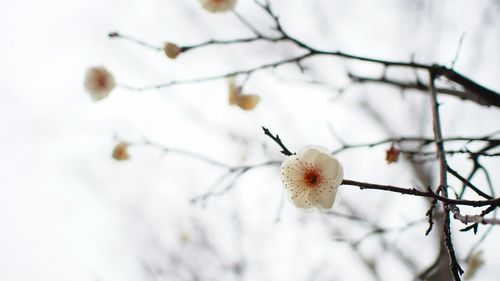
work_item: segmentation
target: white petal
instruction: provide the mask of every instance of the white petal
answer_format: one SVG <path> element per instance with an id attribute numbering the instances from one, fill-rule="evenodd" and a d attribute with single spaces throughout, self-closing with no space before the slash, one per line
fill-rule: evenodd
<path id="1" fill-rule="evenodd" d="M 310 198 L 313 203 L 319 210 L 323 211 L 331 209 L 335 200 L 337 191 L 337 186 L 333 185 L 335 184 L 331 182 L 327 185 L 325 185 L 318 189 L 311 192 L 310 197 Z"/>
<path id="2" fill-rule="evenodd" d="M 336 180 L 340 177 L 343 177 L 343 173 L 341 173 L 342 168 L 340 163 L 337 159 L 337 158 L 329 154 L 326 154 L 322 153 L 318 155 L 314 161 L 314 166 L 320 170 L 324 179 L 335 180 Z"/>
<path id="3" fill-rule="evenodd" d="M 304 166 L 303 168 L 303 163 L 299 160 L 297 156 L 293 155 L 288 157 L 283 161 L 283 162 L 281 166 L 282 175 L 282 179 L 284 183 L 287 183 L 298 180 L 298 179 L 302 179 L 303 172 Z"/>
<path id="4" fill-rule="evenodd" d="M 334 202 L 336 197 L 337 188 L 341 183 L 343 179 L 343 168 L 339 161 L 334 156 L 327 154 L 322 153 L 318 155 L 314 163 L 315 167 L 321 170 L 323 178 L 321 185 L 318 189 L 311 193 L 311 198 L 318 209 L 324 211 L 332 208 Z"/>
<path id="5" fill-rule="evenodd" d="M 324 152 L 328 153 L 326 149 L 327 148 L 325 148 L 321 146 L 316 146 L 311 145 L 301 148 L 297 154 L 298 158 L 302 161 L 309 164 L 313 164 L 314 161 L 319 154 Z"/>
<path id="6" fill-rule="evenodd" d="M 338 186 L 340 186 L 343 180 L 344 174 L 343 166 L 342 166 L 340 162 L 338 162 L 338 174 L 336 179 L 335 180 L 335 184 Z"/>
<path id="7" fill-rule="evenodd" d="M 310 194 L 311 190 L 306 188 L 302 189 L 294 190 L 294 192 L 289 192 L 288 194 L 291 202 L 298 208 L 306 210 L 309 209 L 313 208 L 314 206 L 310 199 Z"/>
<path id="8" fill-rule="evenodd" d="M 310 145 L 303 147 L 299 152 L 299 154 L 303 151 L 312 149 L 317 150 L 322 153 L 330 154 L 330 152 L 326 147 L 318 145 Z"/>

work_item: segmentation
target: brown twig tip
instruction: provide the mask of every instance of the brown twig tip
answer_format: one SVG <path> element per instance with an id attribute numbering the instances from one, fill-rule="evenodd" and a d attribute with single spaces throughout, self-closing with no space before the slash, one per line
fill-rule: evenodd
<path id="1" fill-rule="evenodd" d="M 264 134 L 268 136 L 279 145 L 282 149 L 280 152 L 285 155 L 288 156 L 295 154 L 296 153 L 292 153 L 282 142 L 280 138 L 277 134 L 275 135 L 274 135 L 266 128 L 262 126 L 262 128 L 264 132 Z"/>
<path id="2" fill-rule="evenodd" d="M 108 37 L 111 38 L 119 37 L 121 35 L 117 32 L 110 32 L 109 34 L 108 32 Z"/>
<path id="3" fill-rule="evenodd" d="M 425 233 L 426 236 L 428 236 L 432 230 L 434 225 L 434 218 L 433 214 L 437 204 L 438 200 L 435 198 L 434 198 L 431 203 L 431 205 L 427 212 L 426 211 L 426 215 L 428 218 L 428 223 L 429 225 Z M 427 191 L 432 192 L 431 188 L 429 186 Z"/>

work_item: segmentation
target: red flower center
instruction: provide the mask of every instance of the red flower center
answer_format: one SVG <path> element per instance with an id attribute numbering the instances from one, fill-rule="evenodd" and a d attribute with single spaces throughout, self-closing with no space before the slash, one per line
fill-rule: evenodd
<path id="1" fill-rule="evenodd" d="M 304 180 L 306 184 L 308 187 L 313 189 L 317 187 L 319 187 L 318 186 L 322 179 L 322 177 L 320 173 L 317 169 L 310 169 L 312 170 L 307 170 L 304 174 Z"/>
<path id="2" fill-rule="evenodd" d="M 97 85 L 102 89 L 106 88 L 108 84 L 107 77 L 105 73 L 98 73 L 98 74 L 96 78 Z"/>

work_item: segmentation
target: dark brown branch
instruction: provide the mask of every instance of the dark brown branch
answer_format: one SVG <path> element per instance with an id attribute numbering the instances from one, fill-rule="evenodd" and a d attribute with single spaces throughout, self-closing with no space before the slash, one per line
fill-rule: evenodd
<path id="1" fill-rule="evenodd" d="M 496 106 L 496 107 L 500 107 L 500 94 L 485 87 L 455 71 L 446 67 L 437 65 L 433 65 L 434 70 L 437 75 L 441 75 L 465 88 L 469 92 L 474 94 L 485 103 Z"/>
<path id="2" fill-rule="evenodd" d="M 448 198 L 447 171 L 446 155 L 444 151 L 444 147 L 442 134 L 439 108 L 439 104 L 437 98 L 437 93 L 434 84 L 437 75 L 433 71 L 429 71 L 429 85 L 432 104 L 433 128 L 437 153 L 439 160 L 439 171 L 440 175 L 439 188 L 444 197 Z M 460 275 L 464 272 L 460 266 L 456 256 L 451 237 L 450 214 L 450 208 L 455 207 L 443 201 L 443 206 L 445 213 L 443 224 L 444 239 L 446 247 L 447 248 L 450 260 L 450 269 L 454 277 L 455 281 L 460 281 L 461 279 Z"/>
<path id="3" fill-rule="evenodd" d="M 356 75 L 352 73 L 348 73 L 349 78 L 354 82 L 359 83 L 370 83 L 383 84 L 393 86 L 398 88 L 402 90 L 412 89 L 419 90 L 423 92 L 428 93 L 429 87 L 419 81 L 413 82 L 400 81 L 398 80 L 388 78 L 384 76 L 379 78 L 375 78 Z M 493 103 L 489 99 L 485 99 L 475 93 L 464 90 L 450 89 L 452 88 L 435 87 L 438 93 L 456 97 L 463 100 L 467 100 L 483 105 L 488 106 Z"/>
<path id="4" fill-rule="evenodd" d="M 246 43 L 260 40 L 264 40 L 272 42 L 290 41 L 297 46 L 308 51 L 304 56 L 293 58 L 270 64 L 266 64 L 247 70 L 237 71 L 223 75 L 212 76 L 203 78 L 169 82 L 156 85 L 141 87 L 134 87 L 122 85 L 122 87 L 131 90 L 139 91 L 151 89 L 157 89 L 179 84 L 193 83 L 224 78 L 229 76 L 241 74 L 249 74 L 258 70 L 274 67 L 287 63 L 296 63 L 300 65 L 301 60 L 307 57 L 324 55 L 380 64 L 386 67 L 401 67 L 426 70 L 433 73 L 435 78 L 442 76 L 464 88 L 463 92 L 447 89 L 449 90 L 442 89 L 443 92 L 455 95 L 461 98 L 470 100 L 482 105 L 500 107 L 500 94 L 481 85 L 459 73 L 453 70 L 440 65 L 435 64 L 431 65 L 413 62 L 383 60 L 355 55 L 338 51 L 326 51 L 313 48 L 302 41 L 292 36 L 285 30 L 276 14 L 271 9 L 269 3 L 263 4 L 257 1 L 255 2 L 272 18 L 275 23 L 275 29 L 279 32 L 280 36 L 274 37 L 265 36 L 256 30 L 240 14 L 235 15 L 255 33 L 254 37 L 229 40 L 210 40 L 206 42 L 190 46 L 181 47 L 181 50 L 186 51 L 201 47 L 218 44 L 231 44 Z M 124 38 L 154 50 L 160 50 L 162 49 L 139 40 L 113 32 L 108 35 L 112 38 Z"/>
<path id="5" fill-rule="evenodd" d="M 474 97 L 474 101 L 480 100 L 482 105 L 484 105 L 500 107 L 500 94 L 485 87 L 466 77 L 450 68 L 435 64 L 431 65 L 413 62 L 396 61 L 392 61 L 372 58 L 355 55 L 338 51 L 325 51 L 314 48 L 297 39 L 286 32 L 280 22 L 278 17 L 271 9 L 269 4 L 262 4 L 255 2 L 262 7 L 275 22 L 276 26 L 276 30 L 282 34 L 285 40 L 291 41 L 299 47 L 306 49 L 315 55 L 326 55 L 380 64 L 386 67 L 403 67 L 426 70 L 433 73 L 434 78 L 442 76 L 455 83 L 460 85 Z"/>
<path id="6" fill-rule="evenodd" d="M 283 144 L 280 138 L 277 134 L 275 135 L 272 134 L 267 128 L 263 127 L 262 127 L 264 134 L 268 136 L 280 146 L 282 150 L 280 152 L 285 155 L 288 156 L 295 154 L 295 153 L 290 152 L 287 147 Z"/>
<path id="7" fill-rule="evenodd" d="M 439 195 L 430 189 L 426 191 L 419 190 L 414 188 L 406 188 L 389 185 L 384 185 L 362 182 L 344 179 L 341 185 L 347 185 L 359 187 L 361 189 L 367 189 L 380 190 L 403 194 L 429 198 L 432 199 L 436 199 L 444 203 L 451 204 L 460 205 L 464 205 L 476 207 L 489 206 L 500 206 L 500 197 L 498 198 L 486 200 L 475 200 L 453 199 Z"/>
<path id="8" fill-rule="evenodd" d="M 474 152 L 467 149 L 460 149 L 456 150 L 447 150 L 443 151 L 444 154 L 449 155 L 462 154 L 466 154 L 470 156 L 476 156 L 495 157 L 500 156 L 500 152 L 498 153 L 478 152 Z M 417 150 L 399 149 L 400 153 L 403 153 L 408 155 L 409 156 L 433 156 L 438 154 L 434 151 L 423 151 Z"/>
<path id="9" fill-rule="evenodd" d="M 493 197 L 485 193 L 478 188 L 469 181 L 463 177 L 449 166 L 447 166 L 447 171 L 458 179 L 464 184 L 469 187 L 479 195 L 487 199 L 493 199 Z"/>
<path id="10" fill-rule="evenodd" d="M 394 143 L 413 142 L 419 143 L 422 145 L 427 145 L 435 143 L 435 139 L 431 138 L 417 137 L 400 137 L 396 138 L 389 138 L 369 143 L 353 144 L 348 144 L 344 143 L 341 147 L 331 153 L 336 154 L 344 150 L 355 148 L 366 147 L 370 148 L 384 144 L 390 143 Z M 459 141 L 474 142 L 479 141 L 486 142 L 490 142 L 492 141 L 500 143 L 500 139 L 490 139 L 487 137 L 451 137 L 442 139 L 442 142 L 452 142 Z"/>

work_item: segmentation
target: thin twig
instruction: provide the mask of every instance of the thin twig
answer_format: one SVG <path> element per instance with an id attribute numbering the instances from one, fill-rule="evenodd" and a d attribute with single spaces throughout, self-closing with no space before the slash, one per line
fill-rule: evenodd
<path id="1" fill-rule="evenodd" d="M 298 61 L 301 61 L 312 56 L 312 53 L 305 53 L 305 54 L 282 60 L 271 63 L 265 64 L 244 70 L 239 70 L 222 74 L 210 76 L 199 78 L 180 80 L 174 80 L 161 84 L 157 84 L 146 86 L 140 87 L 136 87 L 122 84 L 120 87 L 130 90 L 135 91 L 142 91 L 165 88 L 176 85 L 189 84 L 217 80 L 233 76 L 244 74 L 251 74 L 258 71 L 270 68 L 274 68 L 286 64 L 294 63 Z"/>
<path id="2" fill-rule="evenodd" d="M 469 181 L 461 176 L 458 172 L 454 170 L 448 165 L 447 167 L 447 171 L 461 181 L 462 181 L 462 183 L 466 185 L 476 192 L 479 195 L 487 199 L 493 199 L 493 197 L 485 193 L 478 188 Z"/>
<path id="3" fill-rule="evenodd" d="M 473 200 L 457 199 L 453 199 L 439 195 L 430 189 L 424 191 L 414 188 L 408 188 L 400 187 L 389 185 L 383 185 L 377 184 L 344 179 L 342 182 L 342 186 L 355 186 L 361 189 L 365 189 L 380 190 L 414 196 L 440 200 L 438 201 L 448 204 L 463 205 L 476 207 L 491 206 L 500 206 L 500 197 L 495 199 L 483 200 Z"/>
<path id="4" fill-rule="evenodd" d="M 161 51 L 164 50 L 160 47 L 155 46 L 146 42 L 127 35 L 122 34 L 117 32 L 110 32 L 109 34 L 108 32 L 108 37 L 111 38 L 124 39 L 126 40 L 155 51 Z"/>
<path id="5" fill-rule="evenodd" d="M 267 128 L 263 127 L 262 127 L 264 134 L 268 136 L 280 146 L 282 150 L 281 149 L 281 153 L 287 156 L 289 156 L 295 154 L 295 153 L 290 152 L 290 151 L 282 142 L 280 138 L 277 134 L 275 135 L 272 134 Z"/>
<path id="6" fill-rule="evenodd" d="M 463 32 L 460 37 L 457 49 L 453 60 L 451 64 L 450 69 L 452 69 L 454 68 L 459 56 L 461 49 L 463 41 L 465 36 L 465 32 Z"/>

